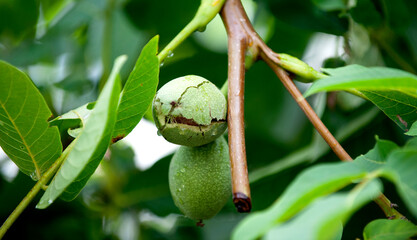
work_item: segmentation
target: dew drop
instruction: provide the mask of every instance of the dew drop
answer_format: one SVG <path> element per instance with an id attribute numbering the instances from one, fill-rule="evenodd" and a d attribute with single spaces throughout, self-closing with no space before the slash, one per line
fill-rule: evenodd
<path id="1" fill-rule="evenodd" d="M 172 58 L 174 55 L 175 54 L 171 51 L 170 50 L 167 56 L 167 58 Z"/>
<path id="2" fill-rule="evenodd" d="M 161 62 L 159 66 L 162 67 L 164 64 L 164 62 Z"/>
<path id="3" fill-rule="evenodd" d="M 48 204 L 52 204 L 54 202 L 52 201 L 54 200 L 50 199 L 48 200 Z"/>
<path id="4" fill-rule="evenodd" d="M 33 179 L 31 180 L 38 181 L 39 180 L 37 176 L 36 172 L 32 172 L 30 175 L 30 177 Z"/>
<path id="5" fill-rule="evenodd" d="M 177 190 L 180 192 L 183 190 L 180 188 Z"/>
<path id="6" fill-rule="evenodd" d="M 184 169 L 186 168 L 182 168 L 180 171 L 180 172 L 185 173 L 186 170 Z"/>

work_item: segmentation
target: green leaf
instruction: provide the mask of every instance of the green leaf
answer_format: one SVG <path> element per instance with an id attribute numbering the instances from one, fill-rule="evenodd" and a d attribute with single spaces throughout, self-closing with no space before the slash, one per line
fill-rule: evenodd
<path id="1" fill-rule="evenodd" d="M 384 166 L 387 160 L 388 155 L 393 151 L 399 148 L 396 144 L 390 141 L 386 140 L 377 139 L 377 141 L 373 149 L 372 149 L 367 153 L 358 157 L 354 160 L 354 163 L 357 164 L 368 171 L 371 172 L 380 168 Z"/>
<path id="2" fill-rule="evenodd" d="M 313 3 L 321 9 L 325 11 L 330 11 L 341 10 L 346 9 L 346 6 L 343 0 L 312 0 Z"/>
<path id="3" fill-rule="evenodd" d="M 113 134 L 112 135 L 113 141 L 119 140 L 127 136 L 139 122 L 149 107 L 155 95 L 158 83 L 159 73 L 159 61 L 157 57 L 158 44 L 159 36 L 155 36 L 143 49 L 138 59 L 135 67 L 131 73 L 127 81 L 121 94 L 116 123 Z"/>
<path id="4" fill-rule="evenodd" d="M 15 163 L 22 172 L 32 177 L 34 180 L 38 180 L 60 155 L 62 150 L 58 129 L 54 127 L 50 128 L 47 121 L 52 114 L 43 97 L 28 76 L 13 66 L 0 60 L 0 145 L 6 153 Z"/>
<path id="5" fill-rule="evenodd" d="M 352 17 L 354 21 L 361 24 L 365 26 L 374 27 L 379 27 L 383 22 L 383 20 L 380 12 L 376 9 L 375 5 L 372 0 L 360 0 L 362 1 L 357 1 L 356 6 L 351 9 L 350 12 Z"/>
<path id="6" fill-rule="evenodd" d="M 233 239 L 254 239 L 262 235 L 276 224 L 287 220 L 293 216 L 315 199 L 336 191 L 346 186 L 354 181 L 362 178 L 366 176 L 366 172 L 352 162 L 346 163 L 342 163 L 328 164 L 315 166 L 301 173 L 291 184 L 277 201 L 267 209 L 261 212 L 253 213 L 240 222 L 233 234 Z"/>
<path id="7" fill-rule="evenodd" d="M 332 76 L 315 81 L 305 94 L 305 96 L 309 96 L 315 93 L 323 91 L 331 91 L 344 90 L 348 91 L 357 89 L 359 91 L 385 113 L 391 119 L 399 126 L 406 131 L 411 124 L 417 120 L 417 76 L 407 72 L 396 69 L 380 67 L 374 67 L 368 68 L 358 65 L 349 65 L 349 66 L 333 69 L 323 69 Z"/>
<path id="8" fill-rule="evenodd" d="M 91 113 L 93 108 L 94 108 L 95 102 L 91 103 L 88 103 L 82 106 L 68 112 L 50 121 L 50 126 L 57 126 L 61 134 L 61 135 L 66 134 L 68 129 L 78 128 L 82 126 L 81 122 L 85 122 Z"/>
<path id="9" fill-rule="evenodd" d="M 408 141 L 407 142 L 404 147 L 407 148 L 417 148 L 417 137 L 414 137 L 412 138 Z"/>
<path id="10" fill-rule="evenodd" d="M 48 207 L 54 200 L 62 194 L 63 200 L 70 200 L 76 197 L 98 166 L 105 153 L 110 142 L 116 118 L 116 114 L 120 89 L 120 79 L 118 72 L 127 58 L 123 56 L 116 59 L 111 75 L 100 95 L 95 106 L 82 131 L 77 139 L 75 144 L 72 150 L 42 197 L 36 208 L 42 209 Z"/>
<path id="11" fill-rule="evenodd" d="M 361 91 L 365 96 L 379 108 L 393 121 L 401 128 L 405 131 L 408 131 L 408 127 L 417 120 L 417 97 L 411 96 L 405 93 L 398 91 L 383 91 L 379 92 L 373 91 Z"/>
<path id="12" fill-rule="evenodd" d="M 368 183 L 364 186 L 356 185 L 358 186 L 351 191 L 346 193 L 335 193 L 330 196 L 322 198 L 314 202 L 292 220 L 278 226 L 268 232 L 263 239 L 274 239 L 278 236 L 283 239 L 297 239 L 310 240 L 333 239 L 340 239 L 343 225 L 350 217 L 354 213 L 362 206 L 378 196 L 382 188 L 382 184 L 379 181 L 375 180 Z"/>
<path id="13" fill-rule="evenodd" d="M 21 43 L 21 40 L 25 38 L 29 38 L 31 39 L 35 37 L 35 32 L 37 21 L 39 17 L 39 1 L 33 0 L 16 0 L 12 1 L 0 1 L 0 35 L 8 37 L 8 41 L 2 40 L 2 43 L 9 43 L 10 40 L 15 40 L 15 44 Z"/>
<path id="14" fill-rule="evenodd" d="M 398 219 L 393 220 L 383 219 L 379 219 L 371 222 L 367 224 L 364 230 L 363 235 L 365 240 L 403 240 L 410 239 L 410 237 L 417 235 L 417 226 L 406 220 Z"/>
<path id="15" fill-rule="evenodd" d="M 315 81 L 305 94 L 306 97 L 318 92 L 327 91 L 335 91 L 356 89 L 360 91 L 364 90 L 367 91 L 398 91 L 417 98 L 417 76 L 401 70 L 383 67 L 371 67 L 369 68 L 358 65 L 351 65 L 334 69 L 322 69 L 332 76 Z"/>
<path id="16" fill-rule="evenodd" d="M 311 31 L 316 32 L 323 32 L 331 34 L 340 35 L 340 36 L 347 32 L 348 28 L 348 23 L 347 18 L 339 17 L 337 13 L 327 12 L 319 8 L 319 6 L 314 5 L 312 1 L 300 0 L 293 0 L 289 1 L 269 1 L 269 9 L 275 16 L 279 20 L 298 29 Z M 286 9 L 286 11 L 282 11 L 282 9 Z M 307 21 L 299 21 L 302 19 Z"/>
<path id="17" fill-rule="evenodd" d="M 415 122 L 414 122 L 408 132 L 404 133 L 407 135 L 412 136 L 417 136 L 417 121 Z"/>
<path id="18" fill-rule="evenodd" d="M 383 169 L 382 175 L 388 178 L 395 184 L 400 195 L 411 212 L 417 217 L 417 180 L 416 176 L 417 162 L 417 150 L 414 148 L 403 148 L 405 149 L 398 150 L 389 155 L 386 165 Z"/>

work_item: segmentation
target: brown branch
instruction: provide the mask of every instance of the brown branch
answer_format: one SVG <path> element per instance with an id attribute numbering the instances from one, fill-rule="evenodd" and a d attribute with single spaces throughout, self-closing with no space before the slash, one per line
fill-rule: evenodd
<path id="1" fill-rule="evenodd" d="M 349 155 L 331 133 L 320 119 L 312 108 L 297 88 L 292 80 L 284 70 L 278 66 L 267 57 L 263 54 L 261 54 L 262 58 L 276 74 L 283 84 L 288 91 L 296 101 L 299 106 L 308 118 L 319 133 L 327 143 L 340 160 L 345 161 L 352 161 L 352 159 Z"/>
<path id="2" fill-rule="evenodd" d="M 227 0 L 222 10 L 221 15 L 227 30 L 229 39 L 229 113 L 228 118 L 230 154 L 232 166 L 232 171 L 234 199 L 239 198 L 236 194 L 239 190 L 246 191 L 250 204 L 250 193 L 247 172 L 244 138 L 243 117 L 243 96 L 244 74 L 244 54 L 249 46 L 254 53 L 260 54 L 260 56 L 276 74 L 286 88 L 312 123 L 316 129 L 338 157 L 343 161 L 352 161 L 352 159 L 323 123 L 302 95 L 285 70 L 280 67 L 279 55 L 269 48 L 256 32 L 251 24 L 241 3 L 240 0 Z M 390 201 L 382 192 L 379 197 L 374 200 L 380 207 L 388 218 L 400 218 L 405 219 L 405 217 L 395 209 Z"/>
<path id="3" fill-rule="evenodd" d="M 221 14 L 229 36 L 228 43 L 229 64 L 228 71 L 228 117 L 227 115 L 230 155 L 233 193 L 233 201 L 236 207 L 239 212 L 249 212 L 251 209 L 251 199 L 246 158 L 246 154 L 244 130 L 244 99 L 245 53 L 248 46 L 247 37 L 245 32 L 241 31 L 240 18 L 236 18 L 235 15 L 237 10 L 233 1 L 227 1 L 224 6 Z"/>

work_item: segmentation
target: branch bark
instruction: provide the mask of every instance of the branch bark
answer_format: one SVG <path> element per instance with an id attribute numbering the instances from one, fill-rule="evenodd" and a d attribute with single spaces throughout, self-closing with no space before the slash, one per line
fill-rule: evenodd
<path id="1" fill-rule="evenodd" d="M 269 48 L 256 32 L 253 27 L 240 1 L 241 0 L 227 0 L 222 10 L 221 15 L 227 31 L 229 39 L 229 84 L 228 97 L 229 109 L 228 118 L 229 136 L 230 158 L 231 158 L 234 200 L 235 205 L 239 211 L 241 206 L 240 203 L 250 202 L 250 193 L 247 170 L 245 147 L 243 117 L 243 104 L 244 94 L 243 90 L 244 80 L 244 58 L 246 50 L 251 47 L 252 52 L 260 56 L 275 73 L 309 119 L 313 125 L 341 161 L 352 161 L 352 159 L 323 123 L 302 95 L 294 83 L 285 70 L 280 67 L 280 62 L 279 55 Z M 379 197 L 374 200 L 380 207 L 389 219 L 400 218 L 405 219 L 405 217 L 395 209 L 390 201 L 382 192 Z M 247 196 L 249 201 L 240 201 L 239 190 Z M 245 207 L 246 211 L 250 211 L 250 204 L 249 209 Z"/>
<path id="2" fill-rule="evenodd" d="M 248 47 L 247 37 L 245 33 L 241 31 L 240 18 L 236 18 L 235 15 L 237 10 L 234 1 L 227 1 L 221 14 L 227 30 L 229 38 L 228 43 L 229 64 L 228 73 L 228 114 L 227 118 L 228 126 L 229 143 L 232 179 L 233 201 L 236 207 L 239 212 L 249 212 L 251 209 L 251 199 L 246 158 L 246 154 L 244 130 L 244 87 L 245 65 L 245 53 Z"/>

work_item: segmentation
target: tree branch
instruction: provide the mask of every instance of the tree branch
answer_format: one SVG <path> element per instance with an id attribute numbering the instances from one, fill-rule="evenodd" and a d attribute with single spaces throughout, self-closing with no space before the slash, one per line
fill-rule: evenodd
<path id="1" fill-rule="evenodd" d="M 251 209 L 251 199 L 246 158 L 246 154 L 244 130 L 244 90 L 245 62 L 245 55 L 248 45 L 246 33 L 242 32 L 239 24 L 240 18 L 235 18 L 236 10 L 235 0 L 226 2 L 221 14 L 229 36 L 228 43 L 229 64 L 228 73 L 228 114 L 227 118 L 228 126 L 229 143 L 231 167 L 233 195 L 233 201 L 236 207 L 239 212 L 249 212 Z"/>
<path id="2" fill-rule="evenodd" d="M 249 189 L 249 183 L 244 182 L 247 178 L 246 161 L 245 153 L 244 140 L 243 117 L 243 109 L 239 109 L 243 103 L 243 95 L 244 73 L 242 59 L 248 47 L 256 54 L 257 53 L 268 65 L 273 70 L 312 123 L 316 129 L 338 157 L 343 161 L 352 161 L 352 159 L 323 123 L 302 95 L 285 70 L 280 67 L 282 65 L 278 54 L 269 48 L 256 32 L 251 24 L 241 3 L 240 0 L 227 0 L 221 13 L 222 18 L 227 30 L 229 39 L 229 111 L 233 114 L 228 115 L 229 137 L 229 144 L 231 153 L 232 173 L 234 194 L 236 189 Z M 381 193 L 379 197 L 374 200 L 380 207 L 388 218 L 393 219 L 406 218 L 395 209 L 389 199 Z M 245 171 L 239 171 L 241 175 L 233 174 L 236 169 L 236 163 L 239 166 L 245 166 Z M 238 105 L 230 98 L 238 99 Z M 238 156 L 234 151 L 241 151 Z M 237 121 L 236 117 L 240 118 Z M 230 94 L 237 94 L 232 96 Z"/>
<path id="3" fill-rule="evenodd" d="M 295 100 L 299 106 L 308 118 L 319 133 L 327 143 L 340 160 L 345 161 L 351 161 L 352 159 L 349 155 L 340 144 L 334 137 L 323 123 L 303 96 L 295 85 L 293 81 L 283 69 L 279 67 L 263 54 L 261 54 L 262 58 L 276 74 L 281 81 L 285 87 Z"/>

